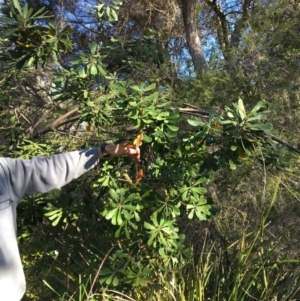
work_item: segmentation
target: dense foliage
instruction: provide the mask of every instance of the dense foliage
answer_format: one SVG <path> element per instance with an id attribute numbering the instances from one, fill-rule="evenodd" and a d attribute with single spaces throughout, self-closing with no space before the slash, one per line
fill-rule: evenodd
<path id="1" fill-rule="evenodd" d="M 219 1 L 126 1 L 123 5 L 120 1 L 50 2 L 13 0 L 3 2 L 1 19 L 1 64 L 0 121 L 1 151 L 3 155 L 28 158 L 97 145 L 107 142 L 141 143 L 142 161 L 134 164 L 127 158 L 108 160 L 92 171 L 62 189 L 43 195 L 28 197 L 19 204 L 19 231 L 20 249 L 28 282 L 27 299 L 40 300 L 181 300 L 270 300 L 278 296 L 282 300 L 294 300 L 299 292 L 300 274 L 295 227 L 299 221 L 299 201 L 297 168 L 299 161 L 296 148 L 299 119 L 299 46 L 298 42 L 300 9 L 296 1 Z"/>

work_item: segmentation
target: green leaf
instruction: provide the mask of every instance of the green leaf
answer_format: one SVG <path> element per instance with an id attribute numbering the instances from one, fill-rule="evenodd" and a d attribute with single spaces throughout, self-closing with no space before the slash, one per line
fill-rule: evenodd
<path id="1" fill-rule="evenodd" d="M 135 220 L 138 222 L 141 220 L 139 215 L 138 212 L 134 212 Z"/>
<path id="2" fill-rule="evenodd" d="M 259 101 L 254 107 L 248 115 L 249 116 L 253 115 L 254 114 L 258 111 L 263 107 L 265 107 L 265 103 L 263 101 Z"/>
<path id="3" fill-rule="evenodd" d="M 17 9 L 20 14 L 22 14 L 22 12 L 20 4 L 18 0 L 13 0 L 14 7 Z"/>
<path id="4" fill-rule="evenodd" d="M 90 50 L 92 55 L 94 55 L 96 53 L 97 47 L 97 43 L 94 41 L 93 41 L 90 46 Z"/>
<path id="5" fill-rule="evenodd" d="M 273 125 L 270 123 L 265 123 L 263 124 L 251 124 L 249 127 L 250 129 L 255 130 L 261 130 L 267 132 L 269 132 L 273 130 Z"/>
<path id="6" fill-rule="evenodd" d="M 142 91 L 139 86 L 135 85 L 130 87 L 132 88 L 132 89 L 137 92 L 142 93 Z"/>
<path id="7" fill-rule="evenodd" d="M 247 120 L 248 122 L 256 120 L 263 120 L 267 117 L 268 113 L 267 111 L 259 113 L 258 113 L 252 117 L 248 118 Z"/>
<path id="8" fill-rule="evenodd" d="M 33 64 L 35 62 L 35 58 L 34 57 L 30 57 L 27 61 L 25 65 L 25 67 L 30 68 Z"/>
<path id="9" fill-rule="evenodd" d="M 17 14 L 17 19 L 20 23 L 24 23 L 25 21 L 25 17 L 24 19 L 23 15 L 19 14 L 18 16 Z"/>
<path id="10" fill-rule="evenodd" d="M 118 16 L 115 11 L 115 10 L 112 9 L 111 12 L 111 16 L 113 21 L 118 21 Z"/>
<path id="11" fill-rule="evenodd" d="M 203 220 L 207 220 L 207 216 L 211 215 L 210 214 L 209 210 L 210 206 L 208 205 L 206 206 L 202 206 L 201 208 L 197 208 L 196 213 L 196 215 L 200 221 Z"/>
<path id="12" fill-rule="evenodd" d="M 112 284 L 114 285 L 112 286 L 118 286 L 119 282 L 119 279 L 116 277 L 114 277 L 113 280 Z"/>
<path id="13" fill-rule="evenodd" d="M 148 222 L 144 222 L 144 228 L 149 229 L 147 230 L 151 230 L 155 229 L 155 227 L 149 223 Z"/>
<path id="14" fill-rule="evenodd" d="M 188 215 L 188 218 L 191 219 L 193 219 L 194 213 L 196 211 L 193 210 L 192 209 Z"/>
<path id="15" fill-rule="evenodd" d="M 32 20 L 33 18 L 46 17 L 46 13 L 47 12 L 43 13 L 45 11 L 45 7 L 43 7 L 40 9 L 33 15 L 31 16 Z M 49 15 L 48 17 L 50 17 Z"/>
<path id="16" fill-rule="evenodd" d="M 179 128 L 176 126 L 167 124 L 167 126 L 171 131 L 176 132 L 177 132 Z"/>
<path id="17" fill-rule="evenodd" d="M 27 19 L 28 7 L 28 3 L 26 2 L 23 8 L 23 16 L 26 20 Z"/>
<path id="18" fill-rule="evenodd" d="M 234 115 L 229 111 L 228 110 L 227 115 L 229 118 L 234 118 Z"/>
<path id="19" fill-rule="evenodd" d="M 79 77 L 83 78 L 86 77 L 86 73 L 84 68 L 81 68 L 79 71 Z"/>
<path id="20" fill-rule="evenodd" d="M 89 92 L 88 90 L 84 90 L 83 93 L 84 98 L 88 98 Z"/>
<path id="21" fill-rule="evenodd" d="M 187 121 L 191 126 L 195 126 L 195 127 L 199 126 L 203 126 L 206 124 L 200 120 L 190 119 L 187 120 Z"/>
<path id="22" fill-rule="evenodd" d="M 16 29 L 9 29 L 7 30 L 6 30 L 2 32 L 0 32 L 0 38 L 2 39 L 9 38 L 18 30 Z"/>
<path id="23" fill-rule="evenodd" d="M 229 162 L 229 166 L 231 170 L 236 170 L 236 166 L 232 160 L 230 158 Z"/>
<path id="24" fill-rule="evenodd" d="M 104 76 L 108 73 L 103 69 L 101 65 L 97 64 L 97 68 L 98 68 L 100 74 Z"/>
<path id="25" fill-rule="evenodd" d="M 44 214 L 44 215 L 48 217 L 58 214 L 60 212 L 61 212 L 62 209 L 57 209 L 52 211 L 51 211 Z"/>
<path id="26" fill-rule="evenodd" d="M 157 233 L 152 233 L 149 240 L 148 241 L 147 243 L 150 247 L 153 243 L 153 242 L 157 235 Z"/>
<path id="27" fill-rule="evenodd" d="M 244 120 L 246 116 L 246 113 L 244 105 L 242 99 L 239 99 L 238 102 L 237 106 L 238 112 L 242 120 Z"/>
<path id="28" fill-rule="evenodd" d="M 29 8 L 26 16 L 26 19 L 29 19 L 33 11 L 33 8 Z"/>
<path id="29" fill-rule="evenodd" d="M 95 64 L 92 64 L 90 69 L 90 73 L 93 75 L 96 75 L 98 73 L 97 68 Z"/>
<path id="30" fill-rule="evenodd" d="M 191 190 L 192 191 L 196 193 L 201 195 L 206 193 L 207 191 L 207 189 L 203 187 L 192 187 Z M 206 200 L 203 201 L 206 202 Z"/>
<path id="31" fill-rule="evenodd" d="M 3 23 L 7 25 L 12 25 L 16 24 L 16 21 L 13 19 L 6 17 L 0 17 L 0 23 Z"/>
<path id="32" fill-rule="evenodd" d="M 116 213 L 118 210 L 118 208 L 114 208 L 113 210 L 109 211 L 108 212 L 108 213 L 103 216 L 108 220 L 113 218 L 112 217 L 116 215 Z"/>
<path id="33" fill-rule="evenodd" d="M 72 60 L 69 62 L 74 65 L 76 65 L 82 63 L 82 59 L 80 58 Z"/>
<path id="34" fill-rule="evenodd" d="M 57 225 L 61 219 L 61 216 L 59 216 L 52 222 L 52 226 L 57 226 Z"/>
<path id="35" fill-rule="evenodd" d="M 114 189 L 111 188 L 109 191 L 109 193 L 112 198 L 113 199 L 117 201 L 119 198 L 118 194 L 117 193 Z"/>
<path id="36" fill-rule="evenodd" d="M 117 225 L 121 225 L 123 223 L 122 216 L 120 210 L 118 210 L 116 222 L 117 222 Z"/>
<path id="37" fill-rule="evenodd" d="M 150 85 L 146 88 L 145 87 L 145 91 L 149 91 L 155 89 L 156 87 L 156 83 L 154 83 Z"/>
<path id="38" fill-rule="evenodd" d="M 155 102 L 158 98 L 159 94 L 158 92 L 155 92 L 149 95 L 144 98 L 145 101 L 151 101 Z"/>

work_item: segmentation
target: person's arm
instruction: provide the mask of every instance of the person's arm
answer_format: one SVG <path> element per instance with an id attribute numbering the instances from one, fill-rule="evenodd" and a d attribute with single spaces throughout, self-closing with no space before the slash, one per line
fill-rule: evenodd
<path id="1" fill-rule="evenodd" d="M 25 195 L 30 195 L 38 193 L 44 193 L 63 186 L 80 176 L 97 165 L 102 158 L 101 148 L 94 148 L 54 155 L 47 157 L 36 157 L 31 160 L 14 159 L 6 158 L 1 158 L 1 163 L 7 183 L 6 187 L 8 187 L 10 196 L 13 201 L 18 201 Z M 126 147 L 119 145 L 106 145 L 105 150 L 110 156 L 116 156 L 114 157 L 125 155 L 131 156 L 134 160 L 139 160 L 139 150 L 131 147 Z"/>

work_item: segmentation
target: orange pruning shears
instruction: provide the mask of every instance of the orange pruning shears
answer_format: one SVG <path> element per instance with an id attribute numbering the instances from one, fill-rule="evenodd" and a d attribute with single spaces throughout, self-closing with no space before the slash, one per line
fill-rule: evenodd
<path id="1" fill-rule="evenodd" d="M 141 168 L 139 163 L 137 162 L 134 163 L 136 176 L 134 181 L 132 181 L 128 174 L 124 174 L 125 180 L 126 178 L 126 182 L 130 183 L 131 185 L 135 185 L 139 183 L 141 180 L 144 174 L 144 170 Z M 136 147 L 140 147 L 142 144 L 143 137 L 143 133 L 141 129 L 140 128 L 137 132 L 137 136 L 133 143 L 133 146 Z"/>

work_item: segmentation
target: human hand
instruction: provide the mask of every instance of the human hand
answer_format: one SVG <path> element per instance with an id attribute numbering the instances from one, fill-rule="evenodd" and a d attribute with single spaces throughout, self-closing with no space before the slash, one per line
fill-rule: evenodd
<path id="1" fill-rule="evenodd" d="M 128 156 L 133 160 L 139 162 L 140 160 L 140 148 L 134 145 L 128 145 L 124 146 L 123 144 L 107 144 L 105 148 L 106 152 L 112 157 Z M 99 158 L 101 159 L 102 157 L 101 150 L 99 150 Z"/>

